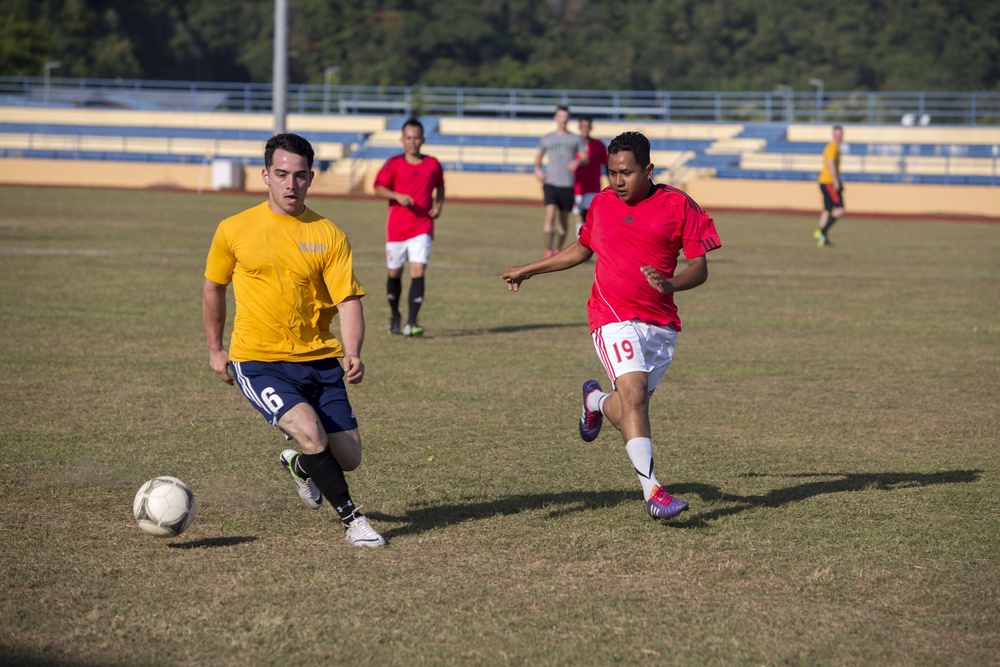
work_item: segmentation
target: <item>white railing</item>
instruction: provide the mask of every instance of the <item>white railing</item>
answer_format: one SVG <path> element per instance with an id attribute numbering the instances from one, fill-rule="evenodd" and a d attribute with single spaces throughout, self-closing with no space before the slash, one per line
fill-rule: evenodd
<path id="1" fill-rule="evenodd" d="M 775 91 L 724 92 L 720 91 L 633 91 L 471 88 L 290 84 L 286 93 L 288 113 L 476 116 L 506 118 L 550 117 L 556 104 L 568 104 L 576 115 L 586 114 L 610 120 L 635 119 L 723 122 L 820 122 L 897 123 L 906 118 L 931 118 L 934 124 L 1000 125 L 1000 92 L 890 92 L 826 91 L 821 95 L 809 90 L 796 91 L 782 87 Z M 271 84 L 20 77 L 0 77 L 0 105 L 94 107 L 162 110 L 271 112 L 273 95 Z"/>

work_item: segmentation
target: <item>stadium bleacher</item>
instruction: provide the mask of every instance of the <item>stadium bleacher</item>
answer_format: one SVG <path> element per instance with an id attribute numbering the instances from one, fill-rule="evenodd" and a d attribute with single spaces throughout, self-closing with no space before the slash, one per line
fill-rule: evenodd
<path id="1" fill-rule="evenodd" d="M 222 159 L 256 172 L 262 164 L 261 146 L 272 133 L 270 114 L 222 112 L 177 112 L 107 109 L 37 109 L 22 107 L 0 107 L 0 158 L 191 165 L 201 167 Z M 705 179 L 756 181 L 807 182 L 815 180 L 821 152 L 831 133 L 829 124 L 672 122 L 597 120 L 594 133 L 606 141 L 622 131 L 637 130 L 649 136 L 658 180 L 680 184 Z M 844 182 L 984 186 L 1000 186 L 1000 128 L 987 126 L 847 125 L 841 153 Z M 477 188 L 491 188 L 504 197 L 536 198 L 537 185 L 531 174 L 539 137 L 553 130 L 552 119 L 525 119 L 423 116 L 426 134 L 425 152 L 440 159 L 448 173 L 462 175 L 469 185 L 449 190 L 473 196 Z M 371 192 L 374 175 L 386 158 L 401 151 L 399 135 L 406 116 L 290 114 L 286 128 L 310 138 L 317 150 L 318 192 Z M 510 187 L 499 187 L 499 176 L 512 179 Z M 203 168 L 197 177 L 199 190 L 203 187 Z M 179 188 L 191 180 L 176 179 Z"/>

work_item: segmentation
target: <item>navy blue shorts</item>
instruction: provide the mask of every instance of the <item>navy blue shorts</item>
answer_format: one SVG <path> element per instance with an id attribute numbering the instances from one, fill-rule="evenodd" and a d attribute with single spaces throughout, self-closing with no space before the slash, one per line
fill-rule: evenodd
<path id="1" fill-rule="evenodd" d="M 343 368 L 336 357 L 309 362 L 263 362 L 251 361 L 230 363 L 236 382 L 249 401 L 273 426 L 278 427 L 278 421 L 289 409 L 300 403 L 307 403 L 315 409 L 327 433 L 333 433 L 351 430 L 359 426 L 348 399 Z"/>

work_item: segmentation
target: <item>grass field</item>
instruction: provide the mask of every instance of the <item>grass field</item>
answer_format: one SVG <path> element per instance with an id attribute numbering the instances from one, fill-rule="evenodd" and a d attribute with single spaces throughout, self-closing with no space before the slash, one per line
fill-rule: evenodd
<path id="1" fill-rule="evenodd" d="M 209 372 L 199 313 L 204 256 L 218 220 L 258 201 L 253 196 L 0 187 L 0 401 L 4 425 L 0 440 L 0 663 L 7 665 L 1000 665 L 1000 225 L 846 218 L 833 233 L 834 249 L 814 247 L 814 217 L 718 214 L 724 248 L 711 254 L 709 283 L 678 298 L 685 325 L 675 363 L 651 404 L 658 477 L 692 509 L 670 524 L 650 520 L 620 439 L 610 426 L 594 443 L 581 443 L 576 432 L 580 382 L 591 376 L 607 383 L 588 337 L 584 305 L 591 278 L 589 267 L 533 279 L 511 295 L 498 277 L 506 266 L 534 259 L 542 245 L 540 208 L 449 203 L 439 225 L 421 320 L 428 334 L 418 340 L 385 335 L 383 203 L 315 198 L 311 207 L 337 221 L 352 239 L 359 276 L 367 289 L 366 381 L 351 391 L 364 439 L 365 464 L 348 479 L 389 548 L 363 551 L 346 544 L 329 508 L 313 513 L 303 506 L 276 460 L 285 443 L 243 399 Z M 140 532 L 131 516 L 132 496 L 146 478 L 174 474 L 189 483 L 198 498 L 197 520 L 182 537 L 162 541 Z"/>

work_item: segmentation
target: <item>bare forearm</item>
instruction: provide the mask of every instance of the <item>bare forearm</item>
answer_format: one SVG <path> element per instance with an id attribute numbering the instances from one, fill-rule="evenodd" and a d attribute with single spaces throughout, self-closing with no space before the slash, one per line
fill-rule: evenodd
<path id="1" fill-rule="evenodd" d="M 340 324 L 341 342 L 344 349 L 345 356 L 353 356 L 360 357 L 365 335 L 365 327 L 362 302 L 359 298 L 353 297 L 338 304 Z"/>
<path id="2" fill-rule="evenodd" d="M 707 260 L 703 255 L 689 260 L 687 266 L 684 270 L 670 278 L 665 278 L 654 268 L 650 266 L 642 266 L 641 270 L 650 285 L 655 289 L 664 294 L 688 290 L 703 284 L 707 279 L 708 275 Z"/>
<path id="3" fill-rule="evenodd" d="M 202 312 L 207 345 L 210 351 L 217 351 L 223 349 L 223 336 L 226 317 L 226 286 L 206 281 L 203 290 L 203 297 Z"/>
<path id="4" fill-rule="evenodd" d="M 690 265 L 681 272 L 667 281 L 672 287 L 671 291 L 676 292 L 692 289 L 701 285 L 706 282 L 708 276 L 707 269 L 707 265 L 702 264 L 697 266 Z"/>
<path id="5" fill-rule="evenodd" d="M 229 372 L 229 359 L 228 352 L 223 346 L 223 334 L 226 318 L 226 294 L 227 286 L 215 283 L 206 279 L 203 288 L 203 303 L 202 307 L 206 341 L 209 351 L 209 365 L 212 371 L 225 383 L 232 384 L 234 380 Z"/>

